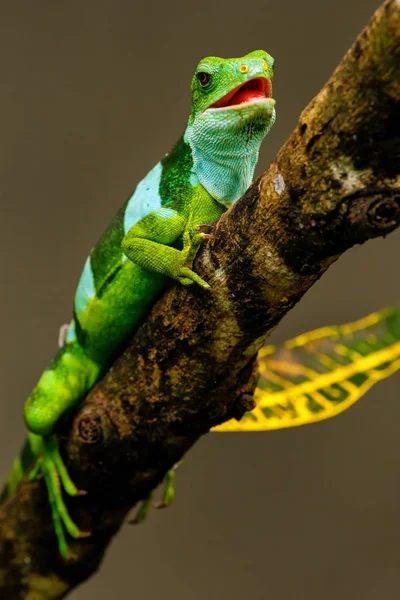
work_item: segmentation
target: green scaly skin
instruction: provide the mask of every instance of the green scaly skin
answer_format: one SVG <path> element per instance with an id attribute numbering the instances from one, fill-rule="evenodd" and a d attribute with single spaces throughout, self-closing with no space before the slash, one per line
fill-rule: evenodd
<path id="1" fill-rule="evenodd" d="M 157 298 L 172 279 L 186 286 L 195 284 L 206 290 L 210 286 L 190 269 L 190 265 L 202 240 L 207 237 L 205 225 L 211 224 L 244 193 L 251 183 L 260 145 L 275 120 L 275 103 L 272 97 L 273 58 L 264 51 L 255 51 L 241 58 L 227 59 L 208 57 L 199 63 L 192 81 L 192 110 L 185 132 L 170 153 L 148 173 L 119 211 L 87 259 L 76 293 L 72 320 L 68 328 L 64 345 L 44 372 L 25 404 L 24 417 L 29 434 L 28 441 L 20 458 L 16 460 L 3 495 L 7 497 L 22 478 L 30 472 L 31 479 L 41 472 L 46 482 L 60 554 L 66 559 L 71 558 L 66 535 L 78 538 L 89 534 L 79 530 L 68 514 L 63 498 L 63 491 L 72 496 L 81 493 L 71 480 L 58 451 L 56 428 L 60 417 L 79 403 L 110 365 L 120 349 L 144 319 Z M 164 505 L 172 501 L 174 474 L 167 477 Z M 139 521 L 148 508 L 148 502 L 139 516 Z"/>

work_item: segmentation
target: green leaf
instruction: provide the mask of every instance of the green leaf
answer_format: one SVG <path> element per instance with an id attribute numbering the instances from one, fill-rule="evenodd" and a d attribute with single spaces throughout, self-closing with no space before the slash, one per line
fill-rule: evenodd
<path id="1" fill-rule="evenodd" d="M 212 431 L 257 431 L 291 427 L 319 421 L 332 417 L 346 410 L 360 398 L 376 383 L 400 369 L 400 306 L 382 310 L 356 322 L 336 327 L 326 327 L 301 335 L 278 346 L 265 346 L 259 353 L 260 378 L 255 392 L 256 408 L 244 415 L 240 421 L 231 420 L 216 427 Z"/>

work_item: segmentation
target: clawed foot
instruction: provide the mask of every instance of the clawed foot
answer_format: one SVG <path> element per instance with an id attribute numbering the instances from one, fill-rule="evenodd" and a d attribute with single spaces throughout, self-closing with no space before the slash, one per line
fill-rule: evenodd
<path id="1" fill-rule="evenodd" d="M 164 489 L 162 499 L 153 503 L 153 507 L 158 509 L 167 507 L 171 505 L 175 498 L 175 485 L 176 471 L 180 463 L 177 463 L 173 468 L 169 470 L 163 481 Z"/>
<path id="2" fill-rule="evenodd" d="M 55 436 L 46 436 L 41 439 L 42 443 L 41 454 L 34 468 L 30 474 L 28 479 L 33 480 L 40 474 L 44 477 L 46 483 L 51 509 L 55 531 L 57 538 L 60 553 L 64 560 L 69 561 L 74 560 L 75 556 L 70 550 L 66 540 L 65 531 L 75 539 L 91 536 L 89 532 L 81 531 L 72 520 L 69 514 L 64 501 L 62 493 L 63 488 L 69 496 L 78 496 L 85 495 L 86 491 L 77 489 L 70 477 L 58 450 L 58 445 Z"/>
<path id="3" fill-rule="evenodd" d="M 205 224 L 199 224 L 197 227 L 199 232 L 202 234 L 202 238 L 205 239 L 215 239 L 215 238 L 214 234 L 210 233 L 213 229 L 213 225 Z"/>
<path id="4" fill-rule="evenodd" d="M 154 490 L 150 494 L 147 499 L 143 501 L 136 515 L 133 519 L 128 521 L 128 524 L 132 524 L 136 525 L 142 523 L 147 517 L 150 511 L 151 507 L 158 509 L 165 508 L 171 505 L 175 498 L 175 485 L 176 471 L 181 463 L 180 462 L 167 472 L 163 482 L 164 488 L 162 498 L 161 500 L 153 502 Z"/>
<path id="5" fill-rule="evenodd" d="M 189 268 L 187 267 L 181 267 L 178 272 L 178 273 L 173 277 L 183 285 L 186 286 L 193 285 L 191 284 L 196 283 L 204 289 L 210 289 L 210 285 Z"/>
<path id="6" fill-rule="evenodd" d="M 134 518 L 130 520 L 128 520 L 128 524 L 133 525 L 137 525 L 145 521 L 148 516 L 150 510 L 152 505 L 152 499 L 155 492 L 151 492 L 151 493 L 141 504 Z"/>

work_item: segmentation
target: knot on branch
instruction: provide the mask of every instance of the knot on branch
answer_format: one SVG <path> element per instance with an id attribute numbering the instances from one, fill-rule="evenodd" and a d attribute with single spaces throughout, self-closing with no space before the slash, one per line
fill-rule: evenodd
<path id="1" fill-rule="evenodd" d="M 368 212 L 368 216 L 373 224 L 381 229 L 392 230 L 400 223 L 400 192 L 388 198 L 381 195 L 377 195 Z"/>
<path id="2" fill-rule="evenodd" d="M 350 197 L 347 214 L 348 216 L 348 225 L 358 237 L 357 241 L 363 242 L 367 239 L 391 232 L 400 224 L 400 190 L 388 188 L 368 190 L 357 193 Z"/>
<path id="3" fill-rule="evenodd" d="M 330 212 L 320 213 L 308 213 L 301 207 L 301 198 L 305 193 L 302 188 L 290 190 L 291 204 L 280 212 L 285 222 L 286 229 L 290 231 L 293 246 L 288 248 L 284 240 L 278 243 L 278 247 L 282 248 L 282 255 L 287 263 L 295 272 L 307 275 L 320 270 L 320 262 L 343 252 L 355 244 L 364 242 L 372 238 L 388 234 L 398 227 L 400 223 L 400 189 L 392 188 L 387 186 L 380 188 L 367 188 L 350 195 L 344 196 L 338 206 Z M 295 207 L 294 197 L 297 203 Z"/>
<path id="4" fill-rule="evenodd" d="M 95 414 L 83 416 L 81 419 L 80 418 L 77 424 L 79 439 L 84 443 L 89 444 L 93 444 L 100 443 L 103 439 L 103 434 L 101 420 L 99 416 Z"/>
<path id="5" fill-rule="evenodd" d="M 69 443 L 74 445 L 77 452 L 79 448 L 85 451 L 93 452 L 88 449 L 84 450 L 88 446 L 98 446 L 92 450 L 97 454 L 100 450 L 100 446 L 106 448 L 108 444 L 112 443 L 115 439 L 119 439 L 117 430 L 112 421 L 112 416 L 106 408 L 101 404 L 89 402 L 82 405 L 73 422 L 73 434 Z"/>

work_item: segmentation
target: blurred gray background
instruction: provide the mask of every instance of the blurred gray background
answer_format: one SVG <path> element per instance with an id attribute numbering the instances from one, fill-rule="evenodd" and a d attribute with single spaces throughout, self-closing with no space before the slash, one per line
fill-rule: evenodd
<path id="1" fill-rule="evenodd" d="M 0 472 L 3 480 L 25 436 L 21 416 L 24 400 L 57 347 L 58 327 L 69 319 L 73 293 L 85 256 L 109 220 L 143 175 L 169 150 L 185 126 L 189 111 L 189 83 L 197 61 L 205 55 L 238 56 L 263 47 L 276 58 L 275 93 L 278 121 L 264 144 L 258 171 L 266 167 L 295 125 L 301 110 L 319 90 L 378 4 L 377 0 L 322 2 L 318 0 L 260 0 L 112 1 L 88 0 L 67 2 L 2 0 L 0 4 L 0 253 L 1 268 L 0 421 Z M 191 452 L 178 474 L 176 503 L 168 511 L 154 511 L 143 527 L 124 527 L 107 554 L 101 572 L 71 595 L 74 600 L 126 598 L 190 600 L 259 599 L 390 600 L 400 596 L 400 507 L 399 374 L 377 386 L 351 410 L 330 421 L 291 430 L 249 434 L 215 434 L 207 436 Z M 352 250 L 340 259 L 281 324 L 271 339 L 278 341 L 315 327 L 354 320 L 381 307 L 399 302 L 400 284 L 398 261 L 400 231 Z"/>

